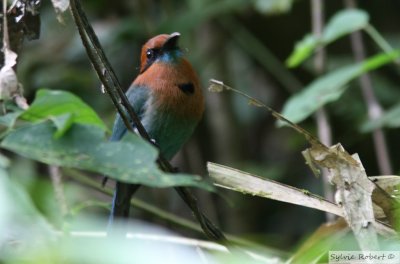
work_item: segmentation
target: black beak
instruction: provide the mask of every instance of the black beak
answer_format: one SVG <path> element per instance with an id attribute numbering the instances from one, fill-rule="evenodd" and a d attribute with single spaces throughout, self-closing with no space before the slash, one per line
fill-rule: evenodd
<path id="1" fill-rule="evenodd" d="M 173 32 L 168 38 L 164 44 L 162 48 L 165 51 L 172 50 L 178 48 L 177 43 L 178 45 L 178 40 L 180 36 L 180 33 L 178 32 Z"/>

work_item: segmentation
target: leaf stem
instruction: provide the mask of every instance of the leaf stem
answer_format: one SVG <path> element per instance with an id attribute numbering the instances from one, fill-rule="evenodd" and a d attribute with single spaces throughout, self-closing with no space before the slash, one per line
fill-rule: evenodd
<path id="1" fill-rule="evenodd" d="M 375 42 L 384 52 L 389 53 L 393 51 L 394 50 L 390 45 L 381 35 L 373 26 L 369 24 L 364 29 L 365 31 Z"/>
<path id="2" fill-rule="evenodd" d="M 386 39 L 382 37 L 382 36 L 373 26 L 369 24 L 364 30 L 375 42 L 384 52 L 389 53 L 393 52 L 394 50 L 393 48 Z M 400 59 L 395 59 L 394 62 L 398 65 L 400 65 Z"/>

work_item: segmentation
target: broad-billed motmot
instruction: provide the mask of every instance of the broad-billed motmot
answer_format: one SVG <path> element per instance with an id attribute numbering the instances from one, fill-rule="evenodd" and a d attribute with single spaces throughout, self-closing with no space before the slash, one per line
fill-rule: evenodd
<path id="1" fill-rule="evenodd" d="M 178 46 L 179 33 L 157 35 L 146 42 L 142 48 L 140 72 L 126 93 L 128 99 L 149 135 L 155 142 L 164 158 L 170 160 L 190 137 L 202 116 L 204 109 L 204 101 L 198 78 L 192 66 L 184 57 L 184 53 Z M 140 185 L 117 182 L 113 200 L 111 220 L 115 217 L 128 217 L 131 197 Z M 111 140 L 115 141 L 120 140 L 127 131 L 126 125 L 118 114 L 114 124 Z"/>

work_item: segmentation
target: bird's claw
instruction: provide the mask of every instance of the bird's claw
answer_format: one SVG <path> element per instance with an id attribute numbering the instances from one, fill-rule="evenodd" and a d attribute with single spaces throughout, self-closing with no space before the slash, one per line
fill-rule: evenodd
<path id="1" fill-rule="evenodd" d="M 151 137 L 150 141 L 155 147 L 159 148 L 159 146 L 156 140 L 152 138 Z"/>

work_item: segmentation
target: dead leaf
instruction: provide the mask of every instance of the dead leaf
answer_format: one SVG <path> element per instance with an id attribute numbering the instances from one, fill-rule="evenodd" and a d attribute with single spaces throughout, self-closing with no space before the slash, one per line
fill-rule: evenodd
<path id="1" fill-rule="evenodd" d="M 53 7 L 54 7 L 57 13 L 62 13 L 66 11 L 68 9 L 69 5 L 69 0 L 52 0 Z"/>
<path id="2" fill-rule="evenodd" d="M 348 224 L 352 229 L 361 249 L 364 250 L 378 250 L 379 248 L 376 231 L 373 225 L 375 221 L 372 203 L 372 193 L 375 187 L 373 183 L 368 178 L 364 168 L 357 154 L 351 155 L 343 148 L 341 144 L 337 144 L 328 148 L 328 147 L 322 144 L 312 144 L 312 146 L 309 150 L 310 157 L 314 163 L 329 170 L 330 174 L 330 181 L 336 185 L 340 202 L 343 208 L 344 216 Z"/>
<path id="3" fill-rule="evenodd" d="M 4 33 L 2 43 L 3 41 L 4 59 L 4 65 L 0 71 L 0 99 L 5 100 L 10 99 L 14 93 L 18 92 L 18 80 L 15 72 L 13 68 L 16 64 L 17 58 L 17 54 L 10 49 L 8 35 L 8 29 L 6 15 L 3 18 L 3 27 Z M 5 6 L 3 12 L 7 11 Z"/>
<path id="4" fill-rule="evenodd" d="M 224 83 L 222 81 L 214 80 L 216 79 L 211 79 L 210 82 L 210 86 L 208 88 L 209 91 L 212 92 L 218 93 L 223 91 L 224 89 Z"/>
<path id="5" fill-rule="evenodd" d="M 8 100 L 12 98 L 12 95 L 18 91 L 18 82 L 17 77 L 13 69 L 9 67 L 3 67 L 0 71 L 0 100 Z"/>
<path id="6" fill-rule="evenodd" d="M 57 14 L 57 18 L 61 24 L 62 22 L 63 24 L 63 19 L 61 15 L 63 13 L 69 8 L 70 2 L 69 0 L 51 0 L 54 8 Z"/>

